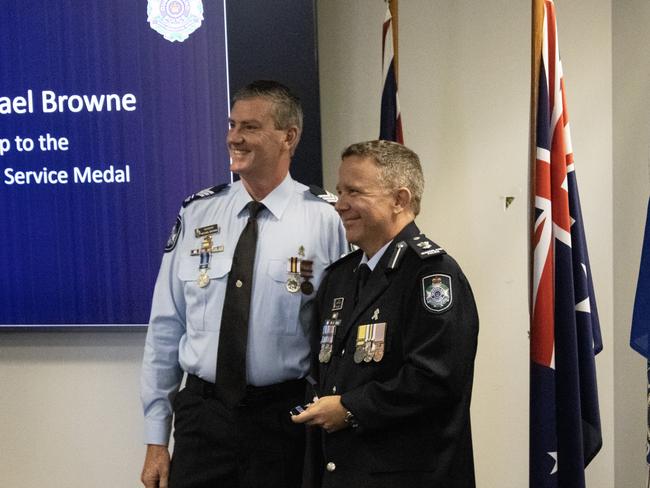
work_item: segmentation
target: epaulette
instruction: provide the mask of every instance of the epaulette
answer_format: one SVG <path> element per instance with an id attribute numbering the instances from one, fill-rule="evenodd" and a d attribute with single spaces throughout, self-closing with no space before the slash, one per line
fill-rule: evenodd
<path id="1" fill-rule="evenodd" d="M 411 238 L 406 241 L 408 245 L 412 248 L 421 259 L 426 259 L 430 257 L 435 256 L 446 254 L 445 250 L 427 238 L 423 233 L 419 235 Z"/>
<path id="2" fill-rule="evenodd" d="M 363 252 L 360 248 L 345 254 L 324 269 L 329 270 L 337 266 L 342 263 L 346 262 L 353 257 L 360 259 L 361 256 Z"/>
<path id="3" fill-rule="evenodd" d="M 338 197 L 334 194 L 323 189 L 316 185 L 309 185 L 309 189 L 312 194 L 330 204 L 334 205 L 338 201 Z"/>
<path id="4" fill-rule="evenodd" d="M 183 209 L 184 208 L 194 201 L 212 196 L 220 192 L 224 189 L 230 185 L 228 184 L 222 184 L 216 186 L 205 189 L 193 194 L 185 199 L 182 204 Z"/>

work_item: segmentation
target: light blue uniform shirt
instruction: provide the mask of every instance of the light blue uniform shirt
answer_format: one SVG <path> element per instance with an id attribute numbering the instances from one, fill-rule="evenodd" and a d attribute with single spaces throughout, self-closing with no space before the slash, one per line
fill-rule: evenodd
<path id="1" fill-rule="evenodd" d="M 164 255 L 155 288 L 141 374 L 141 393 L 145 417 L 145 443 L 167 444 L 170 436 L 172 412 L 171 401 L 178 390 L 184 371 L 214 383 L 223 302 L 234 249 L 248 218 L 247 202 L 253 200 L 239 181 L 213 195 L 192 201 L 180 211 L 181 228 L 175 247 Z M 344 229 L 334 208 L 311 193 L 308 188 L 288 176 L 262 202 L 265 206 L 258 216 L 258 238 L 254 270 L 247 349 L 247 379 L 249 384 L 259 386 L 277 383 L 306 376 L 309 368 L 309 332 L 299 319 L 299 312 L 314 298 L 325 267 L 340 257 L 347 249 Z M 195 229 L 217 224 L 221 231 L 212 235 L 213 247 L 223 246 L 223 251 L 211 254 L 208 287 L 198 287 L 200 257 L 191 251 L 200 248 L 203 237 L 195 237 Z M 289 276 L 289 260 L 292 256 L 313 261 L 313 293 L 306 295 L 300 291 L 292 293 L 285 287 Z"/>
<path id="2" fill-rule="evenodd" d="M 386 251 L 389 246 L 392 242 L 392 240 L 390 240 L 375 253 L 372 258 L 368 259 L 367 255 L 364 252 L 361 260 L 359 264 L 367 264 L 370 270 L 373 271 L 376 266 Z"/>

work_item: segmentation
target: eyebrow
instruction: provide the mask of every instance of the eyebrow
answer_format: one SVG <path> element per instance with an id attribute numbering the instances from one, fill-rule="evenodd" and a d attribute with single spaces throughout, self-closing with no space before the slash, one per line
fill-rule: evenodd
<path id="1" fill-rule="evenodd" d="M 262 124 L 262 121 L 258 119 L 252 118 L 254 119 L 250 119 L 236 120 L 231 117 L 229 117 L 228 120 L 230 122 L 236 123 L 240 123 L 244 124 L 246 123 L 250 124 L 251 123 Z"/>

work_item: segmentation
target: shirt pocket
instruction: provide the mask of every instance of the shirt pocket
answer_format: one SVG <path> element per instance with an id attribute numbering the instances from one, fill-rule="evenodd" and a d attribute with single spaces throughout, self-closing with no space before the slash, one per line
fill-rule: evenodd
<path id="1" fill-rule="evenodd" d="M 288 290 L 286 285 L 289 277 L 287 259 L 273 259 L 268 261 L 266 274 L 269 279 L 269 289 L 264 291 L 266 296 L 262 302 L 264 305 L 264 312 L 274 332 L 281 335 L 297 335 L 299 324 L 299 313 L 302 302 L 302 291 L 292 292 Z"/>
<path id="2" fill-rule="evenodd" d="M 210 268 L 205 271 L 210 279 L 206 287 L 200 287 L 198 283 L 199 271 L 199 257 L 184 259 L 180 264 L 178 274 L 179 279 L 183 282 L 186 305 L 186 315 L 187 327 L 195 330 L 219 332 L 220 328 L 224 297 L 227 287 L 228 274 L 232 266 L 232 258 L 211 256 Z"/>

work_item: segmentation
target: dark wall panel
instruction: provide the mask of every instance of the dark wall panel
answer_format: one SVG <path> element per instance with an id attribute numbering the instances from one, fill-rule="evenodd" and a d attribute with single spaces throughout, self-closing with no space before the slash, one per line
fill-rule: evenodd
<path id="1" fill-rule="evenodd" d="M 255 79 L 273 79 L 285 84 L 301 98 L 305 115 L 303 135 L 292 164 L 291 174 L 294 178 L 306 184 L 322 184 L 320 109 L 317 55 L 316 6 L 314 0 L 228 0 L 227 5 L 229 76 L 231 93 Z"/>

